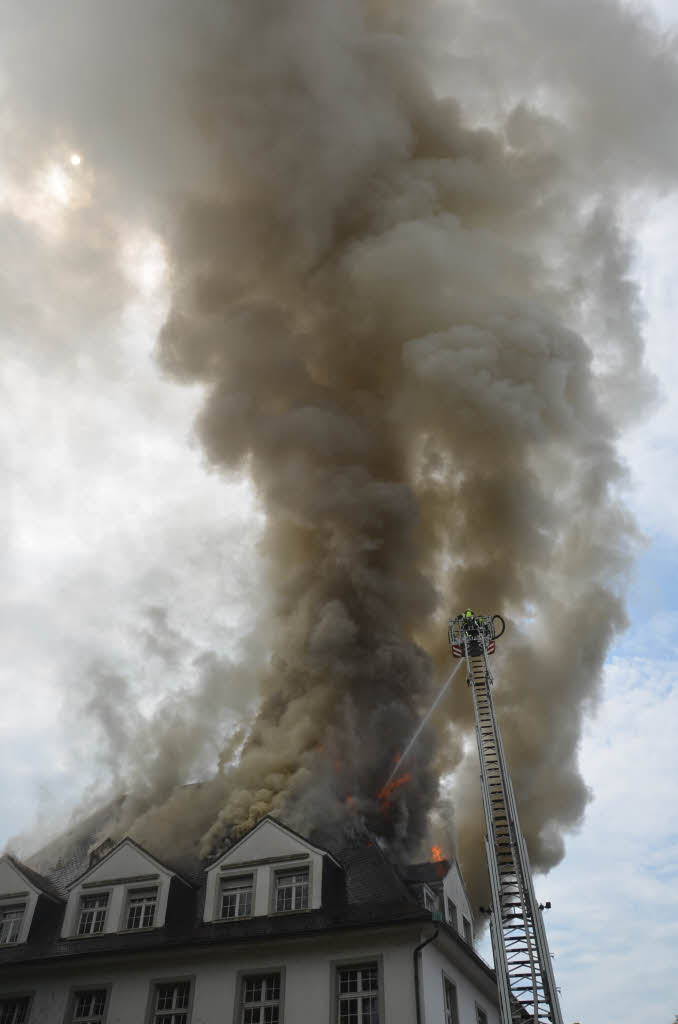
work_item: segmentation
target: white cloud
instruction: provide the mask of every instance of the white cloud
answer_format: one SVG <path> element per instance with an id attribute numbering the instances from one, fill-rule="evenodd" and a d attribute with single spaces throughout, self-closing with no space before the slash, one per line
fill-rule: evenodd
<path id="1" fill-rule="evenodd" d="M 651 536 L 661 533 L 673 541 L 678 540 L 678 504 L 675 491 L 675 467 L 678 460 L 678 443 L 675 426 L 678 421 L 678 351 L 675 345 L 675 326 L 678 321 L 678 237 L 675 226 L 678 221 L 678 197 L 670 196 L 659 201 L 649 210 L 636 240 L 637 248 L 634 272 L 640 284 L 642 301 L 647 311 L 646 331 L 648 364 L 656 376 L 661 394 L 660 402 L 649 419 L 642 423 L 624 439 L 622 450 L 629 462 L 633 479 L 631 503 L 645 531 Z"/>
<path id="2" fill-rule="evenodd" d="M 101 334 L 82 332 L 63 362 L 32 347 L 30 335 L 16 333 L 23 345 L 10 346 L 2 367 L 4 400 L 0 414 L 0 476 L 5 488 L 0 514 L 5 545 L 0 551 L 3 585 L 0 596 L 4 651 L 0 682 L 3 709 L 0 752 L 2 840 L 31 826 L 49 804 L 63 815 L 98 775 L 96 736 L 81 720 L 84 683 L 97 666 L 127 677 L 145 714 L 174 689 L 193 685 L 199 673 L 199 657 L 208 650 L 220 655 L 237 648 L 253 619 L 259 580 L 256 547 L 263 519 L 249 481 L 210 472 L 198 444 L 192 443 L 193 421 L 202 398 L 197 388 L 182 388 L 162 377 L 154 363 L 153 346 L 165 309 L 163 256 L 154 239 L 140 233 L 123 246 L 123 265 L 134 286 L 120 315 L 111 325 L 103 348 Z M 176 651 L 162 653 L 163 632 L 174 635 Z"/>
<path id="3" fill-rule="evenodd" d="M 588 724 L 581 749 L 582 770 L 595 795 L 581 832 L 568 840 L 566 860 L 547 876 L 535 878 L 539 899 L 551 899 L 554 908 L 545 916 L 558 984 L 561 988 L 564 1020 L 593 1024 L 613 1021 L 617 1024 L 670 1024 L 678 1007 L 675 979 L 676 949 L 678 945 L 678 792 L 676 785 L 676 729 L 678 722 L 678 664 L 638 657 L 627 661 L 614 658 L 606 670 L 604 698 L 596 719 Z"/>

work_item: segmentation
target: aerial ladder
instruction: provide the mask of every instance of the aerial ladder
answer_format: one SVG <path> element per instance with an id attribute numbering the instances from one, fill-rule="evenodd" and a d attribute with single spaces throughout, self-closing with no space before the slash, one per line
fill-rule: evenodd
<path id="1" fill-rule="evenodd" d="M 495 641 L 504 633 L 505 625 L 501 616 L 476 615 L 469 610 L 449 622 L 449 638 L 453 657 L 466 659 L 467 678 L 473 697 L 486 829 L 485 841 L 492 896 L 490 924 L 493 953 L 499 993 L 502 1024 L 563 1024 L 548 944 L 542 917 L 543 907 L 536 902 L 526 844 L 520 830 L 516 804 L 491 695 L 492 677 L 487 659 L 495 651 Z"/>

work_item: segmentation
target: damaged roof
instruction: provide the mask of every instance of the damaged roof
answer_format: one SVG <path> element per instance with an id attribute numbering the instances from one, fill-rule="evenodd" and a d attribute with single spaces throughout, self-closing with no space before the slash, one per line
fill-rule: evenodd
<path id="1" fill-rule="evenodd" d="M 451 866 L 448 861 L 399 866 L 392 862 L 374 837 L 364 831 L 349 839 L 327 838 L 322 845 L 327 873 L 323 887 L 323 907 L 288 915 L 266 915 L 205 924 L 200 912 L 204 902 L 206 873 L 203 869 L 199 882 L 182 886 L 185 896 L 177 906 L 177 913 L 161 927 L 141 932 L 121 932 L 62 939 L 56 918 L 51 929 L 41 928 L 22 945 L 0 947 L 0 969 L 23 963 L 68 960 L 118 952 L 138 952 L 183 947 L 206 947 L 272 939 L 287 939 L 332 931 L 413 924 L 425 925 L 432 917 L 416 896 L 420 883 L 439 884 Z M 33 868 L 17 862 L 17 866 L 42 892 L 59 900 L 66 887 L 89 870 L 91 853 L 106 843 L 106 825 L 113 818 L 116 807 L 109 805 L 40 851 L 32 860 Z M 458 934 L 442 923 L 438 925 L 482 965 L 489 977 L 494 978 L 492 970 Z M 54 864 L 50 872 L 38 873 L 36 867 L 50 864 Z M 308 842 L 317 842 L 319 836 L 299 837 Z M 288 825 L 275 821 L 290 833 Z"/>
<path id="2" fill-rule="evenodd" d="M 405 866 L 402 870 L 403 877 L 406 881 L 415 884 L 420 883 L 434 884 L 443 880 L 447 874 L 450 868 L 450 862 L 447 860 L 442 860 L 431 862 L 419 863 Z"/>

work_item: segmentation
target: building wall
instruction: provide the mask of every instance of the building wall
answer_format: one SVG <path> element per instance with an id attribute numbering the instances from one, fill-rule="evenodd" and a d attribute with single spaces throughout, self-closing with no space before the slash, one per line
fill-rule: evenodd
<path id="1" fill-rule="evenodd" d="M 441 909 L 446 920 L 448 920 L 447 898 L 451 899 L 457 909 L 457 921 L 455 926 L 460 934 L 464 935 L 463 922 L 464 917 L 471 923 L 471 935 L 473 936 L 473 917 L 467 894 L 460 875 L 458 867 L 455 863 L 445 878 L 444 885 L 445 905 Z"/>
<path id="2" fill-rule="evenodd" d="M 496 1001 L 492 1000 L 487 993 L 474 984 L 460 966 L 444 956 L 435 945 L 431 944 L 422 950 L 421 963 L 421 980 L 424 1009 L 422 1024 L 442 1024 L 446 1021 L 444 1003 L 444 979 L 446 975 L 456 988 L 458 1008 L 459 1024 L 477 1024 L 476 1006 L 479 1005 L 487 1015 L 488 1024 L 501 1024 L 499 1010 Z"/>
<path id="3" fill-rule="evenodd" d="M 290 944 L 260 944 L 235 952 L 226 948 L 197 951 L 192 957 L 168 952 L 161 956 L 136 957 L 126 963 L 110 963 L 93 968 L 70 965 L 17 975 L 10 981 L 5 975 L 0 986 L 0 995 L 35 992 L 29 1024 L 63 1024 L 72 989 L 111 985 L 107 1024 L 142 1024 L 148 1020 L 149 994 L 153 981 L 194 977 L 191 1024 L 233 1024 L 238 997 L 237 985 L 240 973 L 284 969 L 284 1024 L 335 1024 L 335 1009 L 331 1006 L 332 978 L 337 962 L 354 964 L 377 960 L 381 966 L 384 1024 L 412 1024 L 416 1020 L 412 952 L 422 937 L 419 929 L 411 928 L 397 936 L 383 932 L 306 939 Z M 460 972 L 435 951 L 425 958 L 422 977 L 426 1011 L 425 1024 L 442 1024 L 442 970 L 444 966 L 460 991 L 460 1024 L 476 1024 L 473 989 Z M 499 1024 L 497 1015 L 488 1012 L 488 1024 Z"/>

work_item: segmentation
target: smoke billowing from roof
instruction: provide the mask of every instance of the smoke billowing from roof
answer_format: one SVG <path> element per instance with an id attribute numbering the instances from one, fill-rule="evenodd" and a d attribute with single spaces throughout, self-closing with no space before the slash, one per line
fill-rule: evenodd
<path id="1" fill-rule="evenodd" d="M 607 0 L 568 5 L 526 2 L 435 5 L 392 0 L 165 2 L 66 5 L 61 46 L 42 59 L 25 102 L 48 105 L 57 130 L 74 125 L 110 178 L 114 205 L 150 218 L 167 245 L 172 301 L 157 347 L 160 363 L 175 379 L 201 382 L 206 398 L 197 429 L 210 462 L 221 469 L 247 468 L 267 515 L 263 547 L 272 611 L 258 639 L 273 658 L 262 669 L 208 664 L 191 708 L 163 718 L 162 745 L 152 765 L 138 758 L 124 825 L 149 845 L 197 830 L 205 853 L 218 847 L 234 823 L 243 829 L 269 810 L 303 831 L 318 823 L 349 828 L 363 821 L 397 849 L 412 852 L 427 832 L 441 774 L 456 769 L 456 811 L 464 872 L 482 878 L 477 770 L 461 750 L 473 716 L 469 694 L 459 684 L 407 765 L 411 778 L 386 801 L 377 795 L 447 668 L 446 617 L 468 604 L 511 620 L 498 665 L 497 704 L 533 863 L 544 869 L 562 857 L 561 831 L 579 821 L 589 796 L 576 764 L 582 714 L 594 704 L 605 651 L 625 622 L 621 593 L 637 535 L 619 499 L 625 476 L 616 448 L 619 432 L 652 395 L 642 364 L 639 312 L 619 210 L 629 189 L 668 181 L 677 165 L 676 133 L 665 123 L 676 102 L 676 64 L 652 24 Z M 252 725 L 222 754 L 222 771 L 198 790 L 173 790 L 218 711 L 220 678 L 249 691 L 255 674 L 263 698 Z M 104 677 L 93 706 L 105 707 L 123 750 L 143 749 L 143 728 L 114 713 Z M 21 35 L 30 49 L 39 33 L 30 19 Z"/>

